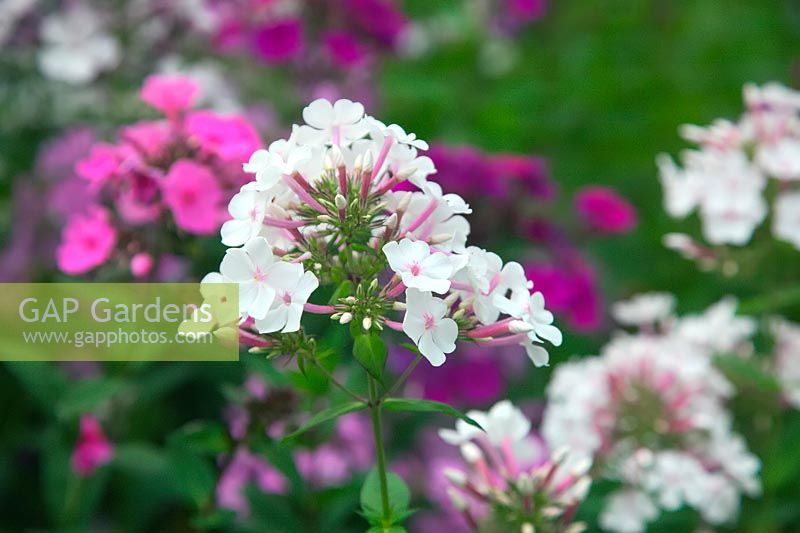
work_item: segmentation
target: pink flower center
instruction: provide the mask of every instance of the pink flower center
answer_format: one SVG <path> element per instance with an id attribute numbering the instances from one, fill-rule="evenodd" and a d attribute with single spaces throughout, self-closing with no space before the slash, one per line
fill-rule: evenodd
<path id="1" fill-rule="evenodd" d="M 412 275 L 412 276 L 418 276 L 421 272 L 421 268 L 419 264 L 415 262 L 410 265 L 410 271 Z"/>
<path id="2" fill-rule="evenodd" d="M 190 206 L 196 203 L 197 199 L 197 194 L 195 190 L 185 190 L 181 192 L 180 200 L 182 204 L 186 206 Z"/>
<path id="3" fill-rule="evenodd" d="M 287 306 L 291 304 L 292 302 L 292 298 L 290 293 L 286 292 L 284 292 L 282 296 L 283 301 Z"/>
<path id="4" fill-rule="evenodd" d="M 424 313 L 423 316 L 424 326 L 426 330 L 429 330 L 435 327 L 435 318 L 429 313 Z"/>
<path id="5" fill-rule="evenodd" d="M 260 267 L 257 266 L 255 269 L 254 275 L 253 275 L 255 280 L 260 283 L 266 281 L 267 277 L 266 273 L 261 271 Z"/>
<path id="6" fill-rule="evenodd" d="M 94 250 L 98 248 L 98 240 L 93 236 L 86 236 L 83 241 L 84 247 L 88 250 Z"/>

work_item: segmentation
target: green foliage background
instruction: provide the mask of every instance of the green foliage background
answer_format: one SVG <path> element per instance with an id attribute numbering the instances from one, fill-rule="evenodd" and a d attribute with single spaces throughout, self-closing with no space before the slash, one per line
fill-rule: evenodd
<path id="1" fill-rule="evenodd" d="M 479 69 L 479 28 L 470 27 L 454 1 L 406 0 L 407 11 L 415 18 L 444 12 L 462 26 L 469 38 L 456 40 L 419 59 L 389 59 L 378 76 L 381 118 L 401 124 L 425 139 L 472 144 L 490 151 L 511 151 L 545 156 L 562 191 L 558 212 L 569 219 L 571 191 L 591 182 L 615 186 L 637 206 L 641 224 L 631 236 L 588 243 L 600 271 L 604 293 L 611 299 L 646 290 L 666 290 L 678 294 L 680 311 L 698 311 L 730 292 L 746 300 L 762 292 L 781 292 L 797 283 L 798 260 L 778 243 L 767 241 L 779 261 L 745 270 L 746 274 L 726 281 L 716 274 L 703 273 L 660 245 L 663 233 L 682 229 L 698 235 L 697 220 L 680 223 L 667 218 L 663 210 L 654 159 L 659 151 L 675 155 L 685 146 L 676 133 L 680 123 L 705 124 L 718 117 L 736 118 L 742 110 L 741 86 L 746 82 L 778 81 L 800 86 L 800 0 L 643 0 L 553 1 L 545 18 L 521 32 L 514 42 L 518 61 L 508 73 L 494 77 Z M 5 529 L 86 530 L 81 518 L 100 509 L 119 531 L 212 529 L 228 522 L 208 509 L 214 480 L 214 453 L 223 445 L 212 437 L 197 442 L 187 435 L 187 425 L 202 419 L 204 435 L 214 436 L 225 400 L 224 385 L 239 383 L 246 368 L 273 375 L 261 362 L 251 360 L 241 365 L 207 364 L 111 365 L 108 377 L 79 387 L 68 383 L 58 368 L 37 364 L 5 364 L 0 369 L 0 525 Z M 800 531 L 800 416 L 780 412 L 773 383 L 751 367 L 725 369 L 742 389 L 735 407 L 751 448 L 764 460 L 765 497 L 745 503 L 736 532 Z M 259 504 L 256 518 L 273 525 L 273 531 L 358 531 L 362 523 L 347 510 L 355 508 L 360 484 L 310 500 L 307 494 L 286 498 L 252 495 Z M 86 409 L 115 408 L 110 435 L 123 438 L 114 470 L 77 487 L 70 486 L 64 469 L 75 435 L 77 415 Z M 38 143 L 52 131 L 33 124 L 12 131 L 0 126 L 3 224 L 9 227 L 10 177 L 30 167 Z M 574 354 L 596 354 L 608 333 L 587 336 L 566 335 L 564 347 L 552 353 L 553 366 Z M 530 372 L 528 380 L 511 393 L 515 399 L 541 396 L 549 372 Z M 658 523 L 657 531 L 689 531 L 697 525 L 689 513 L 672 513 Z M 525 255 L 518 242 L 500 234 L 490 245 L 509 259 Z M 582 513 L 590 518 L 598 511 L 604 487 L 599 485 Z M 299 116 L 300 107 L 276 104 L 287 119 Z M 275 98 L 267 82 L 260 85 L 261 98 Z"/>

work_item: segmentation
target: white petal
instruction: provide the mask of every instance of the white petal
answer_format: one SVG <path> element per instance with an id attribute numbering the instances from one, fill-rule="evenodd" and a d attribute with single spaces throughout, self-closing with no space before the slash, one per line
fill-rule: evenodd
<path id="1" fill-rule="evenodd" d="M 302 112 L 303 118 L 306 124 L 318 129 L 324 129 L 330 127 L 334 119 L 334 109 L 329 101 L 321 98 L 313 101 Z"/>
<path id="2" fill-rule="evenodd" d="M 279 306 L 269 311 L 264 318 L 255 320 L 255 324 L 256 328 L 259 333 L 272 333 L 280 330 L 287 324 L 287 314 L 288 308 L 284 305 L 279 305 Z"/>
<path id="3" fill-rule="evenodd" d="M 421 354 L 430 362 L 432 366 L 437 367 L 442 365 L 446 359 L 445 353 L 436 344 L 431 333 L 426 331 L 420 338 L 418 345 Z"/>
<path id="4" fill-rule="evenodd" d="M 220 266 L 220 273 L 230 280 L 237 282 L 249 281 L 253 279 L 254 266 L 250 258 L 245 249 L 237 248 L 227 249 Z"/>

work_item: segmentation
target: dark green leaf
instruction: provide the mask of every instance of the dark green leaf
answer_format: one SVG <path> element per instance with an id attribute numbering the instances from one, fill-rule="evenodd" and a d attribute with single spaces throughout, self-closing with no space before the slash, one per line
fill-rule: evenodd
<path id="1" fill-rule="evenodd" d="M 382 402 L 382 406 L 387 410 L 391 411 L 408 412 L 418 412 L 439 413 L 458 418 L 479 429 L 484 430 L 476 421 L 462 413 L 456 409 L 444 403 L 426 400 L 394 398 L 388 398 Z"/>
<path id="2" fill-rule="evenodd" d="M 367 476 L 361 490 L 360 499 L 363 513 L 373 525 L 377 524 L 383 512 L 382 498 L 379 473 L 374 467 Z M 387 472 L 387 486 L 390 509 L 393 523 L 396 517 L 405 516 L 410 502 L 410 491 L 402 479 L 392 472 Z"/>
<path id="3" fill-rule="evenodd" d="M 194 453 L 204 454 L 209 453 L 220 453 L 228 451 L 229 445 L 229 441 L 225 427 L 221 424 L 203 421 L 205 422 L 194 422 L 184 425 L 169 436 L 169 443 L 174 446 L 182 446 Z"/>
<path id="4" fill-rule="evenodd" d="M 353 355 L 371 376 L 382 382 L 384 368 L 388 351 L 386 345 L 377 334 L 373 333 L 356 336 L 354 342 Z"/>
<path id="5" fill-rule="evenodd" d="M 95 411 L 108 402 L 117 394 L 125 388 L 125 384 L 122 380 L 103 378 L 98 378 L 79 382 L 73 385 L 66 391 L 59 404 L 57 411 L 59 418 L 64 419 L 76 418 L 82 413 Z"/>
<path id="6" fill-rule="evenodd" d="M 211 501 L 216 481 L 216 476 L 214 470 L 207 459 L 192 452 L 185 447 L 175 446 L 167 458 L 176 479 L 177 486 L 181 493 L 199 509 L 204 507 Z"/>

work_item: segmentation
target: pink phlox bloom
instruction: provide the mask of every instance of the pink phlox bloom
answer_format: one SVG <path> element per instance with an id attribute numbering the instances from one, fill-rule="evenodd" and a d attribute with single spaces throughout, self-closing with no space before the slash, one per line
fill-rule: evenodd
<path id="1" fill-rule="evenodd" d="M 110 257 L 117 241 L 117 232 L 111 224 L 109 212 L 99 207 L 93 207 L 87 213 L 72 216 L 63 231 L 61 242 L 56 251 L 56 255 L 58 266 L 63 272 L 73 275 L 82 274 L 106 262 Z"/>
<path id="2" fill-rule="evenodd" d="M 253 126 L 240 115 L 222 115 L 209 111 L 196 111 L 188 115 L 185 124 L 186 131 L 190 141 L 196 143 L 203 152 L 216 156 L 223 160 L 241 163 L 248 161 L 250 155 L 260 147 L 262 143 L 259 135 Z"/>
<path id="3" fill-rule="evenodd" d="M 114 454 L 114 448 L 103 432 L 102 428 L 96 418 L 88 413 L 81 416 L 78 441 L 71 457 L 71 465 L 76 474 L 83 477 L 91 475 L 96 469 L 110 461 Z"/>
<path id="4" fill-rule="evenodd" d="M 169 117 L 175 116 L 179 113 L 190 109 L 195 103 L 201 91 L 199 84 L 190 78 L 179 75 L 151 75 L 146 78 L 140 93 L 140 98 L 152 107 L 162 112 Z"/>
<path id="5" fill-rule="evenodd" d="M 220 205 L 223 199 L 223 194 L 214 176 L 207 167 L 190 160 L 178 160 L 172 166 L 162 182 L 162 189 L 165 202 L 172 212 L 178 227 L 190 233 L 197 234 L 211 234 L 217 231 L 221 223 L 222 215 Z"/>
<path id="6" fill-rule="evenodd" d="M 592 229 L 604 234 L 614 234 L 625 233 L 634 229 L 637 223 L 637 212 L 631 203 L 609 187 L 597 186 L 587 186 L 579 190 L 574 197 L 575 207 L 583 221 Z"/>

